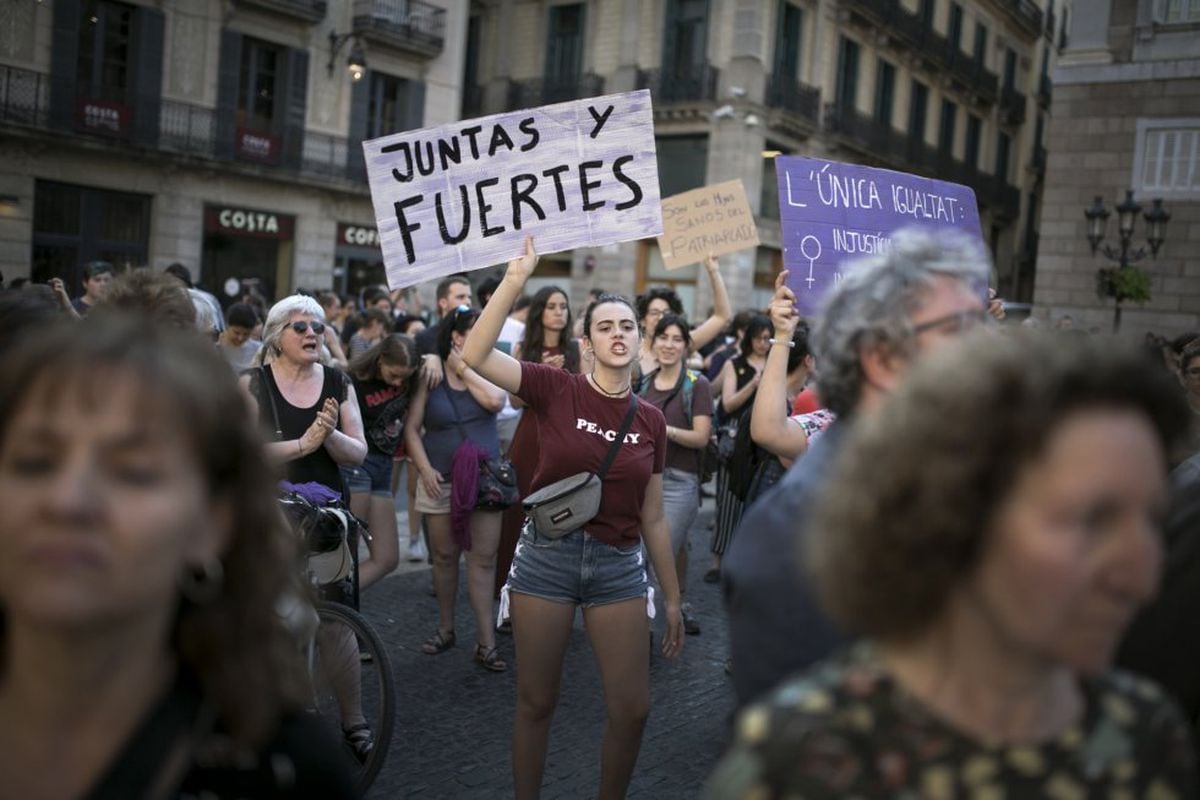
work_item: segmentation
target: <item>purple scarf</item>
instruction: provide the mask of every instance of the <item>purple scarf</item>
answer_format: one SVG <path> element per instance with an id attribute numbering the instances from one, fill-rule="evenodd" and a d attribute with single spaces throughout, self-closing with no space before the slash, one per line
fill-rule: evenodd
<path id="1" fill-rule="evenodd" d="M 468 439 L 464 439 L 453 454 L 450 479 L 451 487 L 451 530 L 453 539 L 461 549 L 469 551 L 471 547 L 470 515 L 477 504 L 479 472 L 479 464 L 490 457 L 488 451 Z"/>

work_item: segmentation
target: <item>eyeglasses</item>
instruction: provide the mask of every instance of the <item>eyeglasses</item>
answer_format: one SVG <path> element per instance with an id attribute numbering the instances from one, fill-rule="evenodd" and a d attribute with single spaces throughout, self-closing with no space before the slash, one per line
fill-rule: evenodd
<path id="1" fill-rule="evenodd" d="M 313 333 L 318 336 L 322 335 L 325 329 L 324 323 L 317 321 L 308 322 L 304 321 L 295 321 L 289 326 L 294 332 L 300 335 L 305 334 L 310 327 Z"/>
<path id="2" fill-rule="evenodd" d="M 950 334 L 963 333 L 985 324 L 988 318 L 987 312 L 982 309 L 969 309 L 940 317 L 914 326 L 913 331 L 915 335 L 928 331 L 938 329 Z"/>

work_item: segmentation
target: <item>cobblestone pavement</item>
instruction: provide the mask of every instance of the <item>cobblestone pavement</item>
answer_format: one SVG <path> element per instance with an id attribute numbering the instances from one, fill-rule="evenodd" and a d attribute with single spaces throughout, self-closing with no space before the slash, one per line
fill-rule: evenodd
<path id="1" fill-rule="evenodd" d="M 388 646 L 398 690 L 396 731 L 385 766 L 371 791 L 371 798 L 511 798 L 510 737 L 515 701 L 514 651 L 511 636 L 498 635 L 498 645 L 511 670 L 503 674 L 487 673 L 472 661 L 475 626 L 461 584 L 457 612 L 458 647 L 437 656 L 422 655 L 419 646 L 437 626 L 436 600 L 430 596 L 430 569 L 408 567 L 385 579 L 363 597 L 362 610 Z M 729 646 L 718 586 L 701 581 L 708 566 L 712 500 L 707 500 L 690 535 L 693 557 L 690 565 L 689 596 L 703 629 L 700 635 L 687 637 L 683 654 L 671 663 L 656 654 L 651 668 L 651 713 L 629 794 L 630 798 L 695 798 L 724 746 L 733 700 L 732 686 L 723 669 Z M 542 798 L 580 800 L 596 796 L 604 709 L 599 676 L 578 614 L 565 660 L 562 694 L 553 724 Z"/>

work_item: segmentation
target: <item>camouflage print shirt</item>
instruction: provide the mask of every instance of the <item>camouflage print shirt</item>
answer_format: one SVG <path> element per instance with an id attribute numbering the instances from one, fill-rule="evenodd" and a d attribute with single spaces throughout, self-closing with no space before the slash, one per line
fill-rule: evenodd
<path id="1" fill-rule="evenodd" d="M 1175 707 L 1154 684 L 1120 671 L 1081 681 L 1086 706 L 1081 720 L 1052 740 L 1025 745 L 985 745 L 953 729 L 895 683 L 884 670 L 870 644 L 860 644 L 778 687 L 765 701 L 746 710 L 739 716 L 735 741 L 710 778 L 704 797 L 710 800 L 750 800 L 838 798 L 890 798 L 920 800 L 1027 798 L 1082 800 L 1096 798 L 1166 800 L 1196 797 L 1196 768 L 1188 729 Z"/>

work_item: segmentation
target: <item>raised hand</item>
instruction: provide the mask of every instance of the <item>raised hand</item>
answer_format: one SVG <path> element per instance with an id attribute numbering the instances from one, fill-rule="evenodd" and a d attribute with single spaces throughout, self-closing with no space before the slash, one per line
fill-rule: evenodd
<path id="1" fill-rule="evenodd" d="M 799 320 L 799 315 L 795 307 L 795 294 L 786 284 L 787 270 L 781 270 L 775 281 L 775 292 L 768 308 L 768 312 L 774 328 L 774 338 L 779 339 L 790 339 L 796 328 Z"/>
<path id="2" fill-rule="evenodd" d="M 518 281 L 523 285 L 533 272 L 538 262 L 538 256 L 535 250 L 533 236 L 526 236 L 524 241 L 525 249 L 523 255 L 508 262 L 505 278 Z"/>

